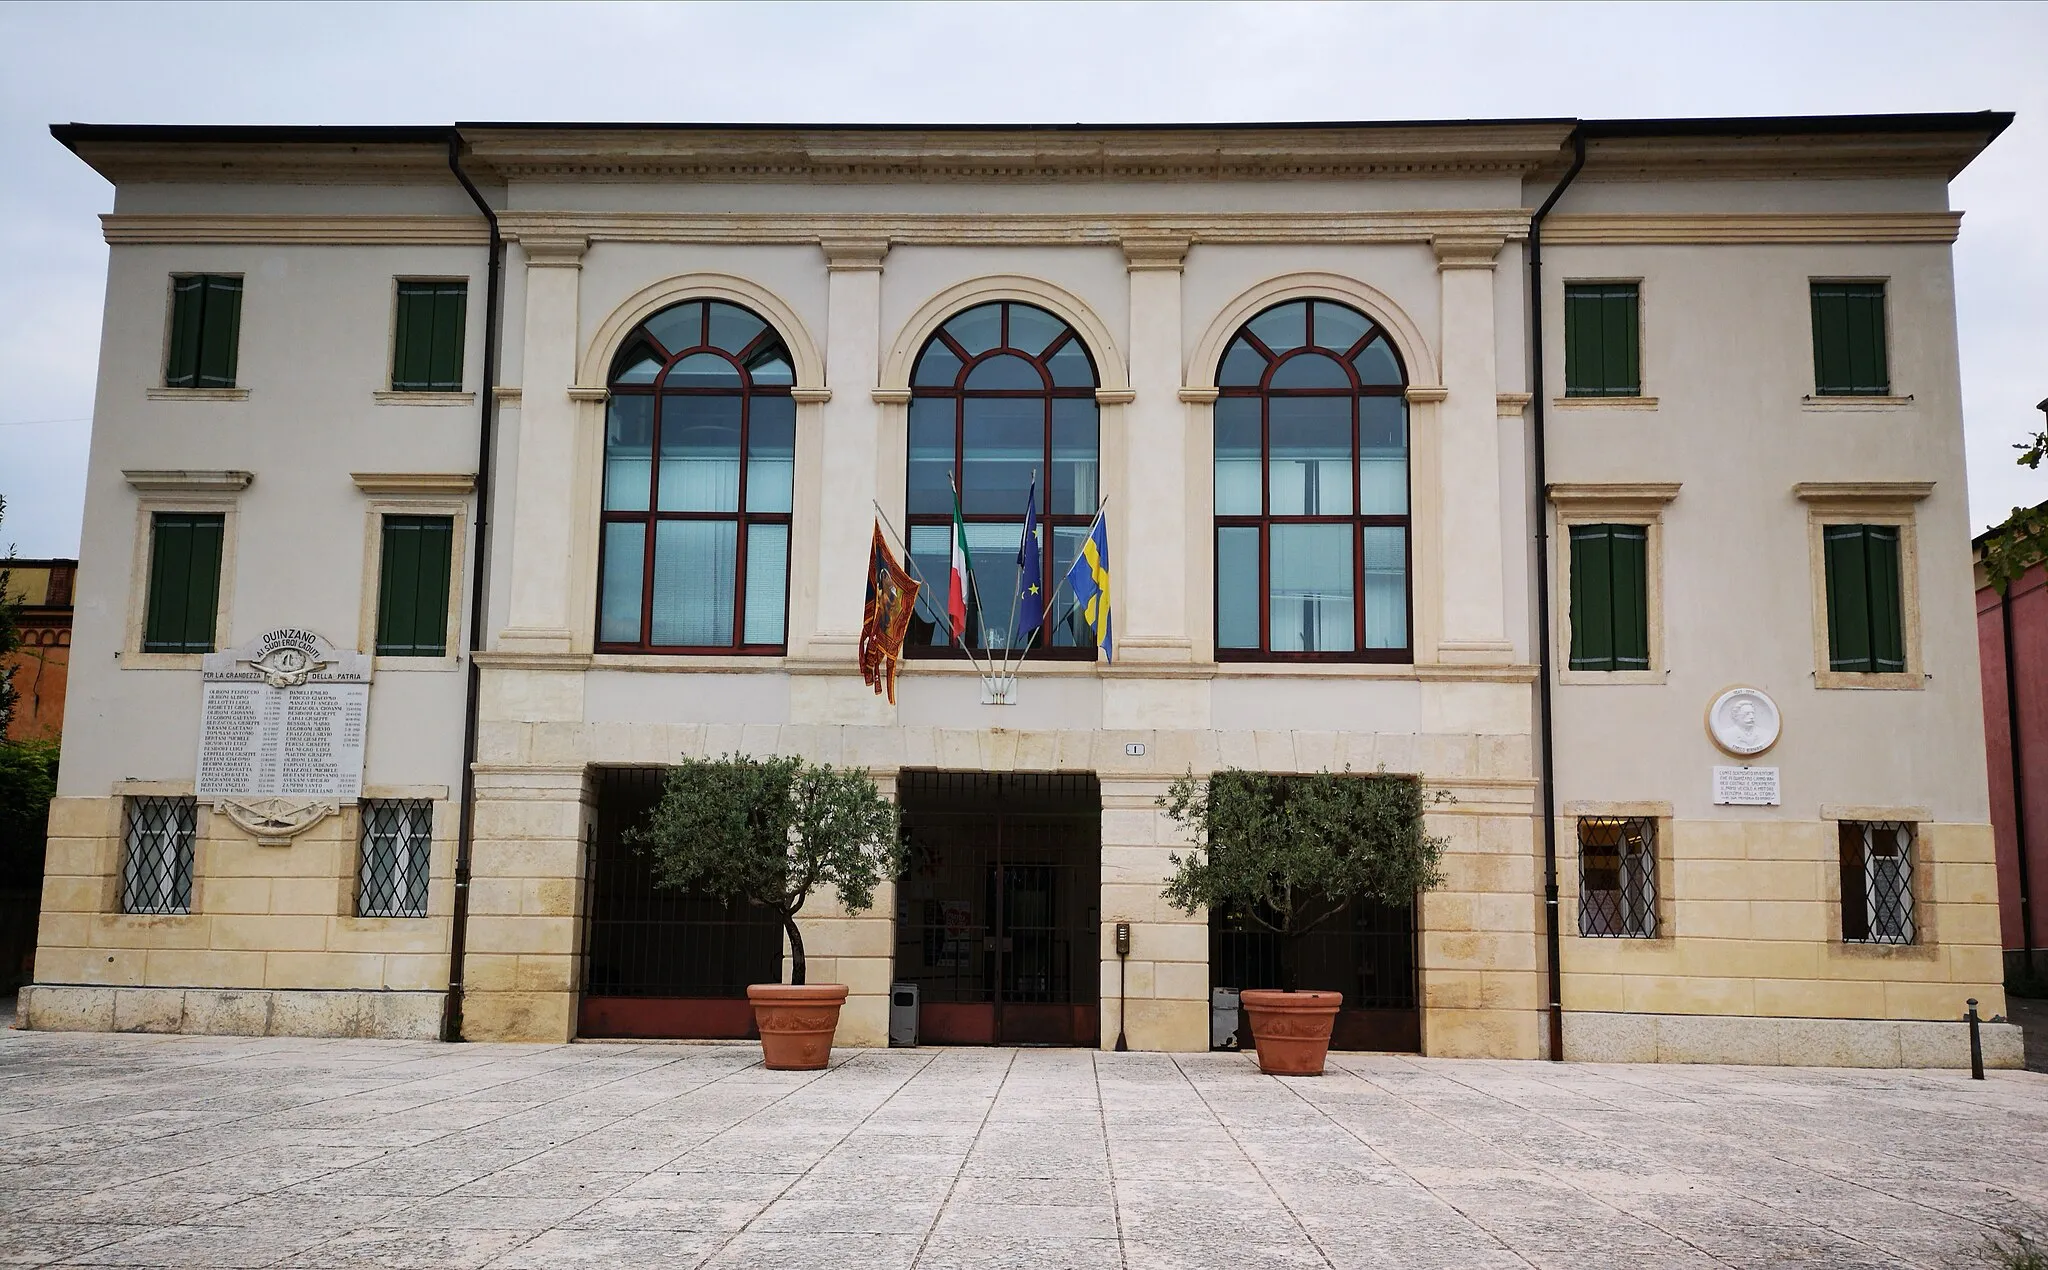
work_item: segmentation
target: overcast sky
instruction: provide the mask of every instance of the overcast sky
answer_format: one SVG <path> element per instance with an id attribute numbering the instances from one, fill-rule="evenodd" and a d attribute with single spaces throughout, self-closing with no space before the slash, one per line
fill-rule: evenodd
<path id="1" fill-rule="evenodd" d="M 1325 5 L 549 5 L 0 5 L 0 493 L 9 501 L 0 541 L 27 556 L 76 554 L 107 252 L 95 216 L 111 207 L 112 188 L 48 137 L 49 123 L 445 123 L 460 119 L 895 122 L 1115 122 L 1563 116 L 1602 117 L 1978 110 L 2016 110 L 2019 121 L 1953 185 L 1953 205 L 1968 212 L 1956 253 L 1972 518 L 1980 526 L 2048 497 L 2048 475 L 2017 468 L 2011 448 L 2048 394 L 2048 5 L 1750 6 Z"/>

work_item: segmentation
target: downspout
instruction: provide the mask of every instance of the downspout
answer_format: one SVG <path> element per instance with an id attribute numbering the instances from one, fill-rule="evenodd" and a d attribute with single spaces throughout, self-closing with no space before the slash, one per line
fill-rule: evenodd
<path id="1" fill-rule="evenodd" d="M 2030 979 L 2038 977 L 2031 912 L 2027 828 L 2024 781 L 2025 767 L 2022 755 L 2022 729 L 2014 655 L 2014 643 L 2009 584 L 2000 593 L 2000 602 L 2005 688 L 2011 770 L 2019 908 L 2023 949 L 2023 974 Z"/>
<path id="2" fill-rule="evenodd" d="M 476 657 L 484 648 L 492 462 L 496 407 L 495 388 L 501 305 L 503 241 L 497 216 L 461 166 L 462 137 L 458 129 L 449 131 L 448 158 L 450 170 L 487 221 L 489 231 L 485 334 L 480 385 L 481 411 L 474 490 L 476 512 L 468 622 L 466 691 L 447 999 L 443 1020 L 443 1041 L 462 1041 L 463 971 L 465 957 L 474 825 L 475 789 L 474 768 L 477 757 L 481 676 Z"/>
<path id="3" fill-rule="evenodd" d="M 1583 167 L 1586 153 L 1583 123 L 1576 125 L 1571 134 L 1574 161 L 1531 220 L 1528 238 L 1531 359 L 1533 495 L 1536 517 L 1536 575 L 1540 767 L 1539 794 L 1544 861 L 1544 890 L 1550 1061 L 1562 1061 L 1561 940 L 1555 816 L 1550 554 L 1548 526 L 1544 372 L 1543 297 L 1541 270 L 1541 233 L 1543 221 Z"/>

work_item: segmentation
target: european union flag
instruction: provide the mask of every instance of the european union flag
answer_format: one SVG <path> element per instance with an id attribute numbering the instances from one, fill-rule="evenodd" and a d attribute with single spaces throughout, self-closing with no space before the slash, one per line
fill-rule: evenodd
<path id="1" fill-rule="evenodd" d="M 1106 523 L 1099 512 L 1065 577 L 1084 618 L 1094 630 L 1097 642 L 1107 660 L 1114 661 L 1111 615 L 1111 587 Z"/>
<path id="2" fill-rule="evenodd" d="M 1034 478 L 1028 493 L 1023 533 L 1017 555 L 1019 574 L 1019 592 L 1016 602 L 1017 617 L 1013 638 L 1017 645 L 1024 645 L 1031 634 L 1042 629 L 1045 616 L 1044 576 Z"/>

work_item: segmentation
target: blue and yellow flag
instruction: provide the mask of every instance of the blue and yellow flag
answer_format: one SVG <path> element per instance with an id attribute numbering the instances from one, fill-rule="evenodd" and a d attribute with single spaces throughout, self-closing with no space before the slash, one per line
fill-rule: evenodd
<path id="1" fill-rule="evenodd" d="M 1113 662 L 1114 654 L 1111 614 L 1111 585 L 1106 522 L 1099 513 L 1065 577 L 1084 618 L 1092 628 L 1106 659 Z"/>

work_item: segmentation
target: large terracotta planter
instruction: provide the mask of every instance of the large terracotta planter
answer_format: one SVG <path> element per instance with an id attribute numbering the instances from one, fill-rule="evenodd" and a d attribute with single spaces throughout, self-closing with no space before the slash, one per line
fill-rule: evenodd
<path id="1" fill-rule="evenodd" d="M 762 1045 L 765 1066 L 772 1070 L 818 1070 L 826 1068 L 841 1008 L 849 993 L 846 985 L 807 985 L 757 984 L 748 986 L 748 998 L 752 1004 Z"/>
<path id="2" fill-rule="evenodd" d="M 1261 1072 L 1274 1075 L 1315 1076 L 1323 1073 L 1334 1021 L 1342 1002 L 1342 993 L 1331 991 L 1288 991 L 1247 989 L 1240 994 L 1240 1004 L 1249 1014 Z"/>

